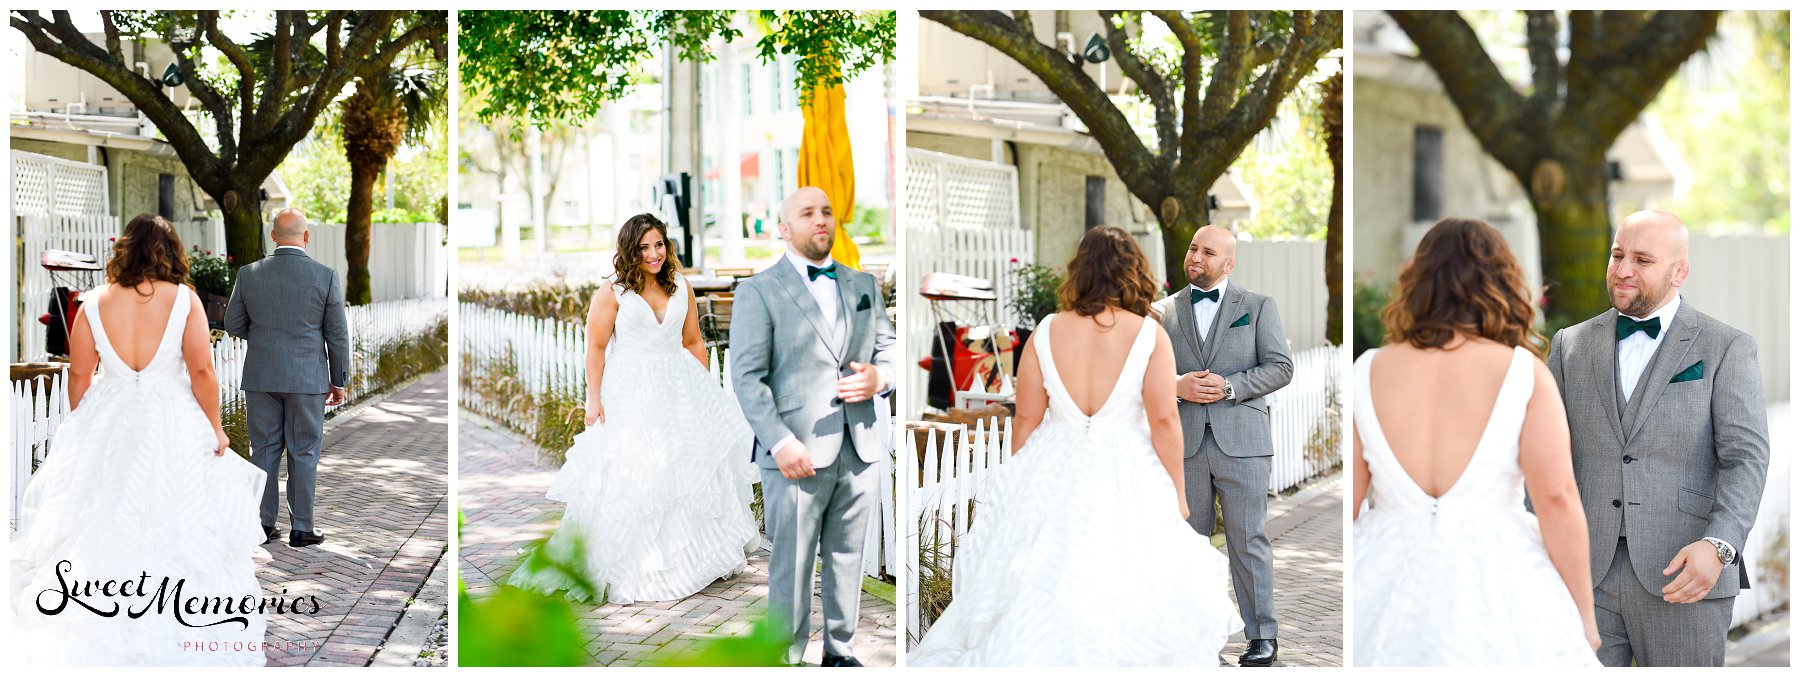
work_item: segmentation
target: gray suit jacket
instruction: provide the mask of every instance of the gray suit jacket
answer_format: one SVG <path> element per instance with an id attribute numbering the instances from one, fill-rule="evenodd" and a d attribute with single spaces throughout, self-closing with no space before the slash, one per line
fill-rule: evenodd
<path id="1" fill-rule="evenodd" d="M 836 396 L 837 379 L 852 373 L 851 361 L 875 365 L 891 389 L 896 373 L 895 336 L 874 277 L 839 264 L 837 286 L 847 324 L 843 342 L 833 343 L 824 320 L 800 273 L 786 259 L 742 282 L 736 289 L 730 332 L 730 363 L 734 392 L 756 438 L 755 461 L 766 468 L 776 468 L 771 448 L 792 433 L 809 451 L 818 469 L 833 464 L 847 436 L 862 461 L 876 463 L 886 452 L 888 431 L 878 426 L 877 399 L 845 404 Z"/>
<path id="2" fill-rule="evenodd" d="M 269 256 L 240 268 L 226 312 L 225 330 L 249 343 L 241 386 L 246 391 L 317 394 L 346 385 L 350 345 L 343 296 L 336 272 L 295 249 L 278 249 Z"/>
<path id="3" fill-rule="evenodd" d="M 1770 455 L 1765 402 L 1753 337 L 1705 315 L 1684 300 L 1623 411 L 1617 366 L 1616 309 L 1556 333 L 1547 364 L 1565 400 L 1572 442 L 1573 465 L 1589 529 L 1591 566 L 1597 581 L 1609 569 L 1621 534 L 1627 539 L 1632 565 L 1645 589 L 1656 595 L 1674 577 L 1661 574 L 1680 549 L 1705 537 L 1720 538 L 1742 552 L 1760 504 Z M 1707 599 L 1735 596 L 1750 583 L 1741 555 L 1737 566 L 1724 569 Z M 1671 381 L 1698 363 L 1700 378 Z"/>
<path id="4" fill-rule="evenodd" d="M 1236 397 L 1206 404 L 1183 401 L 1178 404 L 1186 445 L 1185 458 L 1198 454 L 1209 424 L 1222 451 L 1232 457 L 1273 456 L 1269 409 L 1265 396 L 1289 383 L 1293 374 L 1293 364 L 1274 300 L 1233 283 L 1228 285 L 1207 336 L 1212 340 L 1202 340 L 1194 319 L 1190 286 L 1157 302 L 1153 307 L 1159 313 L 1161 323 L 1172 339 L 1178 373 L 1208 370 L 1224 377 L 1232 386 Z"/>

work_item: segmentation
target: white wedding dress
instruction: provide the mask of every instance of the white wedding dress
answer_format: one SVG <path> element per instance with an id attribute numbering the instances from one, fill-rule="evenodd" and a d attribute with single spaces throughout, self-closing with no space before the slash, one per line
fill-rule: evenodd
<path id="1" fill-rule="evenodd" d="M 762 540 L 749 508 L 758 476 L 751 458 L 753 435 L 738 406 L 713 375 L 681 345 L 688 304 L 685 280 L 680 277 L 660 322 L 642 296 L 614 284 L 619 304 L 600 393 L 605 419 L 575 436 L 564 466 L 556 475 L 547 497 L 568 504 L 555 533 L 544 546 L 549 559 L 572 563 L 608 604 L 681 599 L 741 570 Z M 520 566 L 507 584 L 548 594 L 567 589 L 570 600 L 591 601 L 573 582 L 555 568 Z"/>
<path id="2" fill-rule="evenodd" d="M 958 546 L 954 563 L 954 600 L 907 657 L 907 666 L 1219 666 L 1219 649 L 1243 625 L 1228 595 L 1227 559 L 1181 517 L 1175 487 L 1152 446 L 1142 395 L 1143 376 L 1155 344 L 1154 321 L 1145 320 L 1108 398 L 1092 417 L 1083 414 L 1062 384 L 1049 336 L 1053 314 L 1040 323 L 1032 338 L 1050 400 L 1045 418 L 1018 453 L 995 471 L 977 502 L 970 532 Z"/>
<path id="3" fill-rule="evenodd" d="M 257 514 L 265 472 L 233 453 L 215 456 L 216 440 L 210 423 L 196 402 L 183 358 L 181 341 L 191 295 L 181 287 L 152 359 L 140 371 L 132 371 L 111 346 L 97 304 L 113 303 L 109 293 L 88 304 L 86 315 L 100 357 L 101 373 L 57 431 L 53 447 L 24 493 L 11 558 L 12 607 L 19 660 L 36 664 L 124 666 L 262 665 L 266 616 L 258 607 L 264 599 L 251 556 L 265 540 Z M 106 618 L 71 600 L 54 616 L 40 611 L 63 603 L 61 578 L 70 586 L 95 582 L 93 594 L 77 598 L 102 611 L 121 610 Z M 112 597 L 101 593 L 98 581 L 130 580 L 130 593 L 115 585 Z M 166 590 L 159 610 L 157 590 Z"/>
<path id="4" fill-rule="evenodd" d="M 1368 505 L 1354 524 L 1353 610 L 1355 619 L 1353 656 L 1356 666 L 1600 666 L 1586 639 L 1578 608 L 1548 556 L 1535 516 L 1525 510 L 1523 475 L 1519 462 L 1519 438 L 1534 384 L 1531 352 L 1516 347 L 1492 410 L 1465 470 L 1442 496 L 1434 499 L 1415 483 L 1395 458 L 1372 406 L 1369 372 L 1376 349 L 1365 352 L 1355 363 L 1358 392 L 1353 416 L 1371 478 Z"/>

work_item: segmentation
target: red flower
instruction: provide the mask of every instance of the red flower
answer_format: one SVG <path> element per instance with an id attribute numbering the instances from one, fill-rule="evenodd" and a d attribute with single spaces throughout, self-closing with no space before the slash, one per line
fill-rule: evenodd
<path id="1" fill-rule="evenodd" d="M 234 260 L 232 256 L 228 255 L 225 258 L 226 261 L 229 262 Z"/>
<path id="2" fill-rule="evenodd" d="M 210 256 L 214 254 L 209 250 L 204 253 L 208 256 Z"/>
<path id="3" fill-rule="evenodd" d="M 1020 260 L 1015 257 L 1010 259 L 1010 263 L 1015 264 L 1021 263 L 1020 262 Z"/>

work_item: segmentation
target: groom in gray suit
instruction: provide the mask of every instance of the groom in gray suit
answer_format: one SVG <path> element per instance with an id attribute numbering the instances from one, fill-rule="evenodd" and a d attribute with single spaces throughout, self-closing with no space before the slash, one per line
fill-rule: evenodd
<path id="1" fill-rule="evenodd" d="M 349 339 L 342 292 L 335 270 L 308 257 L 305 247 L 311 240 L 304 213 L 288 208 L 276 214 L 271 234 L 278 247 L 269 256 L 240 268 L 227 309 L 224 328 L 249 343 L 240 387 L 245 391 L 252 462 L 266 472 L 260 517 L 268 541 L 278 540 L 280 534 L 275 525 L 279 513 L 278 480 L 284 449 L 287 457 L 291 547 L 311 546 L 325 540 L 313 523 L 316 471 L 322 446 L 324 409 L 346 400 Z"/>
<path id="2" fill-rule="evenodd" d="M 888 392 L 895 372 L 894 334 L 874 277 L 831 261 L 830 252 L 837 224 L 825 192 L 806 186 L 783 202 L 779 227 L 788 247 L 783 259 L 737 286 L 730 336 L 731 377 L 734 390 L 755 437 L 754 460 L 761 467 L 766 533 L 772 543 L 769 582 L 770 620 L 792 638 L 785 661 L 800 665 L 810 636 L 810 614 L 816 556 L 823 556 L 821 600 L 825 622 L 823 666 L 860 666 L 850 647 L 858 616 L 866 536 L 879 512 L 877 497 L 881 461 L 887 453 L 889 431 L 878 420 L 876 396 Z"/>
<path id="3" fill-rule="evenodd" d="M 1753 337 L 1701 313 L 1677 293 L 1688 275 L 1686 228 L 1673 213 L 1644 210 L 1622 220 L 1614 240 L 1606 278 L 1614 309 L 1556 333 L 1547 364 L 1566 401 L 1574 468 L 1588 524 L 1601 662 L 1612 666 L 1722 666 L 1734 597 L 1751 583 L 1745 564 L 1738 556 L 1759 509 L 1770 455 L 1764 396 Z"/>
<path id="4" fill-rule="evenodd" d="M 1248 643 L 1239 665 L 1270 667 L 1276 658 L 1278 625 L 1272 600 L 1273 578 L 1272 546 L 1265 533 L 1265 510 L 1274 450 L 1266 396 L 1291 381 L 1293 365 L 1274 300 L 1227 281 L 1235 265 L 1236 240 L 1227 229 L 1206 225 L 1195 234 L 1184 262 L 1190 285 L 1153 305 L 1172 340 L 1177 365 L 1177 392 L 1184 439 L 1186 495 L 1190 513 L 1189 523 L 1198 533 L 1210 537 L 1215 528 L 1214 496 L 1223 512 L 1231 576 Z"/>

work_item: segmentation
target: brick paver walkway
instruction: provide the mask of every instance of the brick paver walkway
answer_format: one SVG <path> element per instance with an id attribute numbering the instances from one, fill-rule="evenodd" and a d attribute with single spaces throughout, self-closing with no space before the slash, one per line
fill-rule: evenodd
<path id="1" fill-rule="evenodd" d="M 283 480 L 282 540 L 264 545 L 269 555 L 256 558 L 265 597 L 304 598 L 315 595 L 323 609 L 316 615 L 272 612 L 269 616 L 267 642 L 285 644 L 268 652 L 270 666 L 365 666 L 396 624 L 409 598 L 416 596 L 448 546 L 448 445 L 447 374 L 441 370 L 328 428 L 318 470 L 315 522 L 327 540 L 320 545 L 297 549 L 286 546 L 288 527 Z"/>
<path id="2" fill-rule="evenodd" d="M 472 595 L 478 598 L 497 587 L 517 566 L 524 546 L 553 532 L 564 506 L 544 496 L 556 471 L 536 461 L 532 445 L 475 417 L 464 416 L 459 426 L 458 500 L 465 519 L 459 547 L 460 575 Z M 632 666 L 675 656 L 704 639 L 745 633 L 766 610 L 768 552 L 764 549 L 751 556 L 747 570 L 734 578 L 719 581 L 697 594 L 674 602 L 575 606 L 591 641 L 587 646 L 597 665 Z M 897 612 L 894 604 L 864 593 L 854 645 L 856 656 L 868 666 L 894 666 Z M 819 633 L 822 623 L 816 596 L 813 611 L 814 640 L 808 646 L 807 660 L 818 663 L 822 649 Z"/>
<path id="3" fill-rule="evenodd" d="M 1343 513 L 1342 474 L 1322 479 L 1291 498 L 1271 501 L 1266 532 L 1273 546 L 1275 578 L 1274 602 L 1279 623 L 1277 666 L 1313 666 L 1338 667 L 1343 665 L 1344 614 L 1343 609 L 1344 551 L 1342 545 Z M 1235 666 L 1246 645 L 1240 632 L 1221 650 L 1227 665 Z"/>

